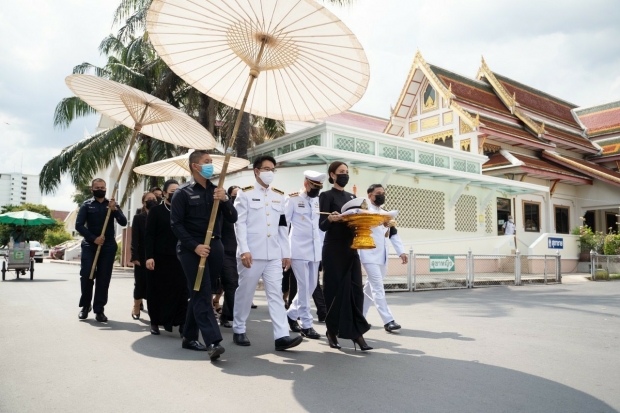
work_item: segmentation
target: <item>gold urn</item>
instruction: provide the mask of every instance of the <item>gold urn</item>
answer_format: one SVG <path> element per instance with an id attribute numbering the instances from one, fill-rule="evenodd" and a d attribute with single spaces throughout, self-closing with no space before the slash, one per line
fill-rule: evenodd
<path id="1" fill-rule="evenodd" d="M 362 214 L 343 215 L 343 221 L 347 223 L 348 226 L 354 229 L 355 235 L 351 248 L 356 249 L 370 249 L 377 248 L 371 235 L 373 228 L 393 219 L 389 215 L 385 215 L 372 213 L 360 213 Z"/>

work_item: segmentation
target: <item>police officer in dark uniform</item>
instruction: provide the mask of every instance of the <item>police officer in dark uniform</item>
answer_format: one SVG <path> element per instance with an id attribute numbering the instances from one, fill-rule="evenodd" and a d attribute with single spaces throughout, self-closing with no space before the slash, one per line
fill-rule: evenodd
<path id="1" fill-rule="evenodd" d="M 219 189 L 209 180 L 213 174 L 212 160 L 208 152 L 198 150 L 191 153 L 189 157 L 189 164 L 193 179 L 188 183 L 181 186 L 175 191 L 171 206 L 171 229 L 179 240 L 177 247 L 177 256 L 182 266 L 187 280 L 190 297 L 184 329 L 182 347 L 187 349 L 207 351 L 211 360 L 217 359 L 225 350 L 220 344 L 222 337 L 212 306 L 212 292 L 223 266 L 224 248 L 221 239 L 222 218 L 231 223 L 237 222 L 237 214 L 224 189 Z M 210 245 L 203 245 L 212 209 L 215 198 L 220 200 L 219 209 Z M 201 257 L 208 257 L 199 292 L 194 290 L 194 286 Z M 201 344 L 197 339 L 200 330 L 206 345 Z"/>
<path id="2" fill-rule="evenodd" d="M 103 312 L 108 299 L 108 290 L 111 278 L 117 247 L 114 228 L 114 221 L 123 226 L 127 226 L 127 219 L 117 206 L 114 199 L 105 199 L 106 189 L 106 183 L 103 179 L 97 178 L 91 182 L 91 190 L 93 198 L 86 200 L 80 208 L 76 220 L 75 228 L 84 238 L 81 245 L 81 268 L 80 272 L 81 288 L 81 296 L 79 304 L 82 309 L 79 314 L 79 319 L 86 319 L 91 308 L 91 301 L 93 297 L 93 285 L 95 285 L 94 299 L 92 306 L 98 322 L 106 322 L 107 318 Z M 101 248 L 94 275 L 94 281 L 89 278 L 97 249 L 100 244 Z M 105 233 L 101 236 L 108 208 L 110 208 L 111 214 Z"/>

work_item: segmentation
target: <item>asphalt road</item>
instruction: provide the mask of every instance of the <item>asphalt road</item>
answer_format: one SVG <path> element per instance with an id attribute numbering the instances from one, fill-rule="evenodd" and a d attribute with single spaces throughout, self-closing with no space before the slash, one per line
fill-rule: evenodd
<path id="1" fill-rule="evenodd" d="M 376 310 L 372 309 L 368 319 L 374 326 L 365 338 L 376 350 L 368 354 L 354 351 L 351 343 L 344 343 L 342 352 L 330 349 L 325 340 L 304 342 L 293 351 L 275 353 L 264 294 L 258 291 L 255 301 L 259 308 L 252 311 L 247 328 L 252 347 L 235 347 L 230 329 L 223 332 L 226 352 L 220 361 L 210 362 L 205 353 L 182 350 L 177 332 L 151 336 L 148 331 L 148 319 L 137 321 L 131 319 L 133 280 L 131 274 L 119 273 L 113 278 L 106 313 L 111 320 L 105 325 L 93 320 L 78 321 L 79 276 L 77 267 L 47 263 L 37 266 L 34 281 L 17 279 L 11 273 L 0 285 L 0 412 L 386 412 L 616 412 L 620 407 L 620 308 L 620 282 L 584 282 L 550 286 L 497 287 L 465 290 L 388 294 L 389 303 L 402 329 L 397 335 L 384 332 Z M 324 333 L 323 324 L 316 329 Z"/>

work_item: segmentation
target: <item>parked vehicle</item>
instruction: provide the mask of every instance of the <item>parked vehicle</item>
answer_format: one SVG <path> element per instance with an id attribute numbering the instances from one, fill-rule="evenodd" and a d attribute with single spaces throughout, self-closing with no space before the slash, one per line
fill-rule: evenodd
<path id="1" fill-rule="evenodd" d="M 31 241 L 29 242 L 30 246 L 30 252 L 34 251 L 34 258 L 35 262 L 40 263 L 42 263 L 44 257 L 43 248 L 39 242 L 37 241 Z"/>

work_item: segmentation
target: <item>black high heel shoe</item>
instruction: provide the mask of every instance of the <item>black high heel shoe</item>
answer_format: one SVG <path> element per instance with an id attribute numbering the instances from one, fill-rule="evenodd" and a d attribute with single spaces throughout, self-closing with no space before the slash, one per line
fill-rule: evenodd
<path id="1" fill-rule="evenodd" d="M 327 330 L 326 332 L 326 336 L 328 340 L 328 345 L 329 343 L 330 348 L 341 349 L 341 347 L 338 342 L 336 335 Z"/>
<path id="2" fill-rule="evenodd" d="M 363 337 L 364 336 L 360 336 L 356 339 L 352 339 L 352 340 L 354 344 L 355 352 L 357 349 L 357 345 L 359 345 L 361 351 L 368 351 L 373 349 L 373 347 L 370 347 L 365 341 Z"/>

